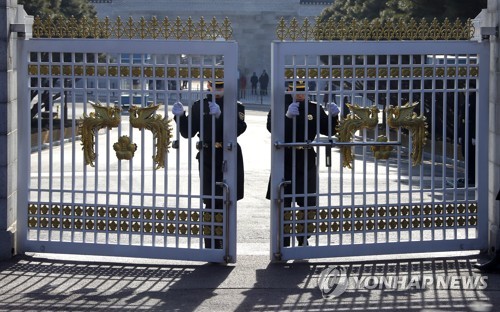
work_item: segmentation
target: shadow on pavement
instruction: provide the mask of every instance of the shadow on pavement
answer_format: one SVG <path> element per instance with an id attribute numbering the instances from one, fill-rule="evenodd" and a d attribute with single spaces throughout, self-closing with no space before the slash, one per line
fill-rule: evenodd
<path id="1" fill-rule="evenodd" d="M 147 310 L 166 311 L 170 310 L 189 311 L 196 310 L 206 300 L 215 296 L 215 291 L 235 267 L 208 264 L 192 265 L 152 265 L 121 263 L 108 263 L 48 260 L 21 256 L 8 261 L 0 262 L 0 311 L 80 311 L 115 310 L 124 311 Z M 189 289 L 196 289 L 195 296 Z"/>
<path id="2" fill-rule="evenodd" d="M 225 266 L 200 263 L 156 264 L 54 260 L 22 256 L 0 263 L 0 311 L 102 311 L 106 310 L 133 311 L 137 310 L 160 311 L 321 311 L 454 311 L 498 311 L 500 283 L 500 273 L 483 273 L 473 267 L 477 256 L 419 259 L 400 259 L 344 262 L 323 260 L 319 261 L 296 261 L 285 263 L 267 263 L 264 258 L 242 257 L 243 261 L 233 266 Z M 341 284 L 338 280 L 330 280 L 320 288 L 318 283 L 325 270 L 342 267 L 350 285 L 336 294 L 329 291 Z M 477 281 L 484 279 L 488 285 L 467 284 L 462 281 L 437 285 L 437 279 L 466 278 L 473 276 Z M 382 277 L 400 282 L 395 289 L 380 282 Z M 356 286 L 350 283 L 353 278 L 362 281 Z M 431 281 L 422 287 L 422 280 Z"/>
<path id="3" fill-rule="evenodd" d="M 303 261 L 284 264 L 271 264 L 265 269 L 257 271 L 257 281 L 253 288 L 245 292 L 246 297 L 236 311 L 349 311 L 466 311 L 498 311 L 499 300 L 498 295 L 500 275 L 482 273 L 472 266 L 477 262 L 475 257 L 458 257 L 454 258 L 381 261 L 334 263 L 312 263 Z M 330 297 L 324 297 L 329 291 L 322 292 L 318 286 L 318 280 L 324 270 L 333 267 L 343 267 L 348 277 L 349 285 L 345 291 L 341 291 Z M 329 280 L 325 287 L 335 287 L 341 282 Z M 463 282 L 471 276 L 476 286 Z M 389 287 L 391 280 L 398 283 L 394 289 Z M 487 285 L 481 284 L 481 280 L 485 280 Z M 410 286 L 405 289 L 400 285 Z"/>

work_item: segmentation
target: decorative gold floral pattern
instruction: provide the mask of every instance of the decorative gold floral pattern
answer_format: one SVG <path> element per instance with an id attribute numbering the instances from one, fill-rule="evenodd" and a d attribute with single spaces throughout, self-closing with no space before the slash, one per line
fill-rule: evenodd
<path id="1" fill-rule="evenodd" d="M 474 33 L 474 27 L 470 19 L 465 22 L 461 22 L 458 18 L 453 24 L 449 19 L 445 19 L 441 22 L 434 18 L 430 23 L 424 19 L 419 22 L 414 19 L 407 20 L 391 21 L 381 22 L 377 20 L 371 21 L 364 19 L 360 21 L 355 19 L 351 20 L 343 19 L 336 21 L 332 18 L 322 22 L 318 16 L 313 26 L 306 17 L 301 23 L 295 18 L 288 22 L 283 17 L 279 22 L 276 31 L 277 39 L 283 41 L 287 40 L 294 41 L 303 40 L 307 41 L 320 40 L 359 40 L 363 41 L 398 40 L 470 40 Z"/>
<path id="2" fill-rule="evenodd" d="M 285 208 L 283 216 L 283 234 L 302 234 L 307 230 L 308 234 L 321 233 L 357 232 L 362 231 L 368 232 L 379 231 L 393 231 L 411 229 L 453 228 L 457 226 L 463 228 L 468 227 L 473 228 L 477 225 L 478 217 L 477 203 L 459 204 L 447 204 L 444 210 L 442 204 L 429 204 L 424 203 L 411 205 L 391 206 L 378 206 L 333 208 L 314 210 L 308 210 L 306 215 L 304 208 Z"/>
<path id="3" fill-rule="evenodd" d="M 184 21 L 178 17 L 172 21 L 166 16 L 162 21 L 153 16 L 150 20 L 146 20 L 143 16 L 139 20 L 135 20 L 131 17 L 124 19 L 118 17 L 113 21 L 107 17 L 101 20 L 97 18 L 91 19 L 84 17 L 80 19 L 60 17 L 43 19 L 38 16 L 34 19 L 33 30 L 33 38 L 83 38 L 106 39 L 112 38 L 119 39 L 164 39 L 187 40 L 216 40 L 220 38 L 227 40 L 231 40 L 233 32 L 231 23 L 227 17 L 222 22 L 218 22 L 214 16 L 208 24 L 202 16 L 197 23 L 190 18 Z"/>
<path id="4" fill-rule="evenodd" d="M 223 236 L 223 212 L 204 212 L 204 218 L 200 221 L 198 210 L 190 210 L 163 208 L 141 208 L 94 206 L 84 206 L 80 204 L 65 204 L 63 211 L 58 204 L 33 204 L 28 205 L 28 227 L 32 229 L 36 228 L 43 229 L 82 230 L 98 232 L 119 232 L 123 234 L 130 234 L 142 232 L 176 236 L 200 235 L 200 228 L 203 228 L 203 235 Z M 83 210 L 87 212 L 82 214 Z"/>

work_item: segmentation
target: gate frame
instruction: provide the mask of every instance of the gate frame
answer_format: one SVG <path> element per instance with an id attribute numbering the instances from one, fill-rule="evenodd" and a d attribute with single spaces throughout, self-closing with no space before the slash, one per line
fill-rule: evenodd
<path id="1" fill-rule="evenodd" d="M 478 54 L 482 55 L 479 67 L 479 100 L 477 121 L 480 115 L 487 116 L 489 110 L 490 42 L 437 40 L 429 41 L 329 41 L 322 42 L 314 41 L 277 41 L 272 42 L 271 53 L 272 68 L 271 83 L 271 108 L 272 112 L 271 149 L 271 193 L 270 208 L 271 212 L 270 259 L 279 261 L 283 260 L 313 258 L 321 258 L 345 256 L 361 256 L 372 255 L 372 249 L 383 251 L 383 254 L 401 254 L 401 251 L 396 250 L 388 243 L 372 244 L 366 249 L 359 245 L 355 245 L 357 250 L 355 254 L 337 251 L 334 246 L 328 246 L 301 248 L 286 248 L 284 254 L 277 241 L 281 236 L 278 225 L 281 206 L 281 200 L 278 194 L 284 171 L 283 166 L 273 164 L 284 164 L 284 151 L 276 148 L 274 142 L 284 142 L 284 127 L 280 126 L 282 117 L 285 113 L 284 103 L 285 85 L 285 66 L 284 61 L 285 55 L 308 55 L 307 51 L 314 51 L 314 55 L 352 55 L 360 54 L 381 55 L 395 54 L 389 51 L 401 51 L 401 46 L 405 47 L 404 51 L 412 51 L 405 54 L 454 54 L 459 53 L 469 46 Z M 489 180 L 488 161 L 488 122 L 477 122 L 476 148 L 477 178 L 476 185 L 479 211 L 478 215 L 479 221 L 477 227 L 478 235 L 477 239 L 468 239 L 457 243 L 462 250 L 485 250 L 492 244 L 488 229 L 489 221 L 489 211 L 488 184 Z M 417 249 L 410 240 L 406 253 L 452 251 L 457 249 L 438 248 L 436 241 L 420 241 Z M 300 249 L 307 250 L 308 257 L 304 257 L 304 253 Z M 480 133 L 486 135 L 481 138 Z"/>
<path id="2" fill-rule="evenodd" d="M 224 79 L 225 89 L 224 96 L 226 103 L 236 103 L 237 99 L 236 71 L 238 58 L 238 44 L 232 40 L 205 41 L 201 40 L 164 40 L 142 39 L 32 39 L 19 42 L 18 47 L 19 54 L 18 90 L 18 110 L 19 140 L 18 149 L 19 161 L 18 176 L 19 182 L 17 202 L 17 239 L 18 253 L 29 252 L 51 252 L 73 254 L 95 254 L 105 256 L 145 256 L 137 253 L 143 248 L 154 248 L 153 257 L 186 260 L 190 260 L 235 263 L 237 259 L 237 232 L 236 228 L 237 214 L 237 195 L 232 186 L 237 186 L 237 137 L 236 132 L 224 131 L 223 141 L 226 145 L 224 149 L 224 158 L 227 168 L 224 173 L 224 183 L 230 186 L 226 199 L 230 201 L 225 206 L 230 208 L 227 213 L 226 231 L 227 235 L 226 250 L 207 250 L 201 253 L 199 249 L 184 249 L 166 248 L 144 246 L 99 244 L 79 244 L 77 249 L 74 242 L 50 242 L 28 241 L 26 236 L 28 228 L 27 215 L 30 175 L 30 140 L 20 138 L 29 138 L 30 128 L 30 120 L 26 117 L 30 115 L 30 98 L 25 86 L 29 83 L 28 74 L 28 62 L 29 52 L 43 43 L 44 52 L 95 53 L 117 53 L 116 45 L 128 45 L 125 53 L 149 53 L 154 54 L 159 45 L 163 43 L 168 45 L 166 52 L 174 54 L 186 53 L 185 46 L 178 43 L 189 43 L 189 54 L 219 54 L 224 55 Z M 237 105 L 224 105 L 224 114 L 230 116 L 237 115 Z M 236 129 L 236 118 L 224 118 L 224 127 Z M 82 52 L 82 45 L 86 46 Z"/>

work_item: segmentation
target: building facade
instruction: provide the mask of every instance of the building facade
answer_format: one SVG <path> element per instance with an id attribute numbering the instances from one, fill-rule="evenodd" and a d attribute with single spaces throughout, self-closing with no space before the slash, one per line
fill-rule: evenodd
<path id="1" fill-rule="evenodd" d="M 189 16 L 196 22 L 201 16 L 210 21 L 214 16 L 220 22 L 226 17 L 230 20 L 233 30 L 233 39 L 239 43 L 239 56 L 240 72 L 245 74 L 248 78 L 255 71 L 259 76 L 263 70 L 270 71 L 270 51 L 271 47 L 270 42 L 276 39 L 276 26 L 282 17 L 288 20 L 295 17 L 301 20 L 307 17 L 313 23 L 315 18 L 328 6 L 334 1 L 332 0 L 256 0 L 252 1 L 230 0 L 215 0 L 211 1 L 201 0 L 160 0 L 148 1 L 146 6 L 143 1 L 129 0 L 94 0 L 93 2 L 100 18 L 108 17 L 114 19 L 118 17 L 125 18 L 131 17 L 137 19 L 142 17 L 149 19 L 155 16 L 159 19 L 166 17 L 173 19 L 179 17 L 185 21 Z"/>

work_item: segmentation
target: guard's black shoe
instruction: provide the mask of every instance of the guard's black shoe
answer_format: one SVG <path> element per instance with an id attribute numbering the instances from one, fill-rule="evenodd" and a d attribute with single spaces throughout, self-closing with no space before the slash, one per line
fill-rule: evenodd
<path id="1" fill-rule="evenodd" d="M 500 257 L 499 255 L 495 255 L 494 257 L 490 259 L 483 262 L 478 262 L 472 266 L 476 267 L 475 268 L 480 270 L 484 272 L 500 271 Z"/>
<path id="2" fill-rule="evenodd" d="M 298 237 L 298 246 L 308 246 L 308 240 L 304 238 L 300 237 Z"/>

